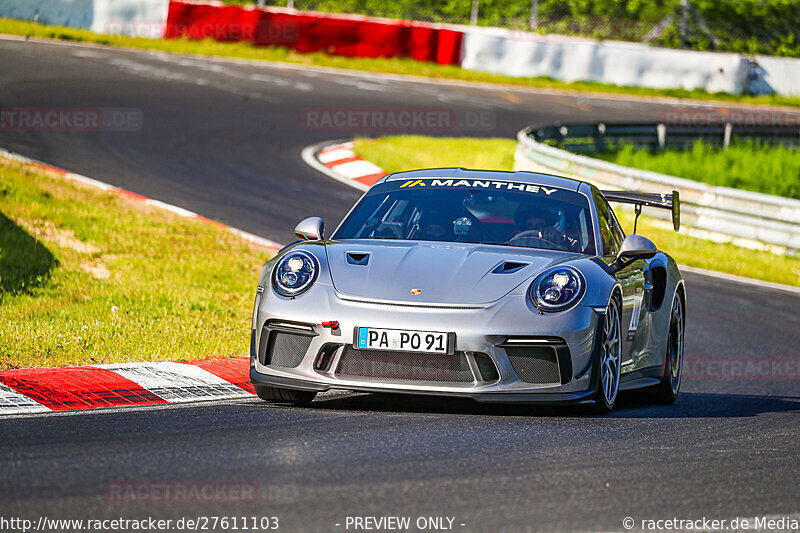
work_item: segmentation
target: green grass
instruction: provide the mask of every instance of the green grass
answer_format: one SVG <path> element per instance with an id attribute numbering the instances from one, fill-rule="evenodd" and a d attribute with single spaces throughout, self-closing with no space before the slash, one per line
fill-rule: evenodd
<path id="1" fill-rule="evenodd" d="M 516 141 L 510 139 L 496 138 L 485 139 L 475 138 L 436 138 L 413 135 L 403 135 L 375 139 L 359 138 L 355 140 L 355 151 L 362 157 L 389 172 L 420 168 L 443 167 L 461 167 L 465 168 L 511 170 L 513 166 Z"/>
<path id="2" fill-rule="evenodd" d="M 779 105 L 800 107 L 800 97 L 785 97 L 776 95 L 756 96 L 745 96 L 720 93 L 710 93 L 700 90 L 668 89 L 663 90 L 588 82 L 567 83 L 542 77 L 536 78 L 521 78 L 471 71 L 456 66 L 414 61 L 410 59 L 368 58 L 352 58 L 316 53 L 302 54 L 283 47 L 258 47 L 245 43 L 222 43 L 207 39 L 202 41 L 183 39 L 162 40 L 98 34 L 85 30 L 45 25 L 29 22 L 0 18 L 0 34 L 20 35 L 32 38 L 54 39 L 186 54 L 291 63 L 310 66 L 331 67 L 361 71 L 417 76 L 432 78 L 580 92 L 635 95 L 642 96 L 662 96 L 763 105 Z"/>
<path id="3" fill-rule="evenodd" d="M 478 139 L 436 138 L 417 136 L 399 136 L 374 139 L 358 138 L 355 142 L 355 152 L 389 172 L 418 168 L 459 166 L 469 168 L 512 170 L 515 141 L 503 139 Z M 660 249 L 667 251 L 680 264 L 773 282 L 796 286 L 800 286 L 800 259 L 775 255 L 768 252 L 751 250 L 724 243 L 718 243 L 688 236 L 684 228 L 678 233 L 666 228 L 663 221 L 647 216 L 647 207 L 639 220 L 638 233 L 652 239 Z M 616 209 L 625 230 L 631 232 L 633 224 L 633 215 L 628 211 Z"/>
<path id="4" fill-rule="evenodd" d="M 191 220 L 76 183 L 31 167 L 0 159 L 0 324 L 0 369 L 132 361 L 186 360 L 217 356 L 242 356 L 248 353 L 250 320 L 256 280 L 270 252 L 253 246 L 217 225 Z"/>
<path id="5" fill-rule="evenodd" d="M 645 149 L 638 149 L 631 145 L 625 145 L 617 150 L 593 155 L 594 156 L 620 165 L 654 171 L 719 186 L 723 186 L 800 199 L 800 151 L 790 148 L 749 143 L 731 145 L 728 150 L 717 149 L 707 144 L 697 143 L 688 151 L 669 151 L 653 153 Z"/>

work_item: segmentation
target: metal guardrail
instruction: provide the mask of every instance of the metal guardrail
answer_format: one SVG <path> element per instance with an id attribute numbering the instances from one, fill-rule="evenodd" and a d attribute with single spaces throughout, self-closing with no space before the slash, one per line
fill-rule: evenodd
<path id="1" fill-rule="evenodd" d="M 528 130 L 531 138 L 538 142 L 565 148 L 571 152 L 592 153 L 601 151 L 620 143 L 631 144 L 638 148 L 645 148 L 653 150 L 688 150 L 698 141 L 714 146 L 725 148 L 732 142 L 750 141 L 767 144 L 783 145 L 790 147 L 800 147 L 800 125 L 737 125 L 730 122 L 723 122 L 701 126 L 687 125 L 669 125 L 665 123 L 649 124 L 607 124 L 601 123 L 589 125 L 556 125 Z"/>
<path id="2" fill-rule="evenodd" d="M 695 234 L 717 240 L 727 240 L 744 247 L 766 249 L 778 254 L 800 256 L 800 200 L 786 198 L 724 187 L 713 186 L 678 177 L 618 165 L 571 152 L 545 143 L 546 141 L 563 146 L 569 145 L 570 150 L 588 152 L 613 142 L 625 141 L 648 147 L 678 147 L 692 144 L 704 135 L 716 138 L 719 145 L 727 145 L 736 133 L 737 139 L 748 136 L 754 139 L 758 136 L 757 128 L 735 128 L 721 124 L 721 130 L 710 127 L 680 132 L 657 125 L 599 125 L 555 126 L 537 129 L 527 128 L 518 133 L 518 143 L 515 155 L 515 169 L 568 175 L 593 183 L 599 187 L 614 188 L 646 192 L 667 192 L 678 190 L 681 196 L 682 222 Z M 796 127 L 778 131 L 769 128 L 766 142 L 776 142 L 793 146 L 800 146 L 800 132 Z"/>

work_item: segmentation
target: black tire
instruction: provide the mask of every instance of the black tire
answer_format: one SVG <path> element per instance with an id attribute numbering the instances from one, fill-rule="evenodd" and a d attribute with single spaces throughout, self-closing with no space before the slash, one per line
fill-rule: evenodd
<path id="1" fill-rule="evenodd" d="M 671 312 L 664 368 L 661 383 L 655 388 L 654 403 L 667 405 L 675 402 L 679 393 L 681 380 L 684 345 L 684 329 L 685 322 L 682 297 L 676 292 Z"/>
<path id="2" fill-rule="evenodd" d="M 602 319 L 604 324 L 600 331 L 601 338 L 598 343 L 598 351 L 595 355 L 595 367 L 593 371 L 593 377 L 595 390 L 594 403 L 589 410 L 594 414 L 606 414 L 614 409 L 619 393 L 619 385 L 621 373 L 622 345 L 622 334 L 621 307 L 617 298 L 613 296 Z M 610 376 L 609 388 L 605 386 L 606 373 Z M 616 351 L 615 357 L 610 357 L 610 350 Z M 616 326 L 616 332 L 612 328 Z M 608 339 L 610 333 L 612 338 Z"/>
<path id="3" fill-rule="evenodd" d="M 255 386 L 256 393 L 260 399 L 274 403 L 282 403 L 294 405 L 303 406 L 310 404 L 318 392 L 312 391 L 289 389 L 267 386 Z"/>

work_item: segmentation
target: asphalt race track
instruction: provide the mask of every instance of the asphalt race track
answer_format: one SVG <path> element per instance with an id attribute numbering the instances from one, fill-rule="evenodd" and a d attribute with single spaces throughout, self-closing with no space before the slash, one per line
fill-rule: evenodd
<path id="1" fill-rule="evenodd" d="M 255 399 L 160 408 L 127 409 L 0 419 L 0 514 L 4 516 L 67 518 L 242 516 L 278 516 L 281 531 L 346 531 L 348 516 L 447 517 L 457 531 L 623 530 L 623 518 L 645 519 L 670 518 L 693 519 L 796 515 L 800 510 L 800 370 L 800 294 L 687 273 L 689 295 L 686 356 L 689 367 L 678 403 L 669 407 L 648 406 L 641 396 L 623 395 L 621 407 L 608 417 L 591 417 L 576 409 L 487 406 L 468 401 L 341 393 L 324 394 L 307 409 L 272 406 Z M 359 193 L 308 168 L 299 157 L 302 147 L 322 140 L 350 138 L 357 133 L 399 133 L 397 129 L 361 131 L 311 124 L 308 113 L 324 110 L 439 110 L 456 118 L 456 127 L 417 129 L 420 134 L 512 137 L 522 126 L 572 120 L 651 120 L 677 112 L 720 113 L 726 109 L 678 108 L 676 104 L 440 84 L 98 48 L 0 40 L 0 108 L 100 108 L 132 111 L 140 120 L 126 124 L 128 131 L 0 131 L 0 146 L 188 209 L 280 242 L 289 242 L 293 225 L 304 216 L 320 215 L 333 227 Z M 205 482 L 253 483 L 258 489 L 255 501 L 217 501 L 209 504 L 117 503 L 108 488 L 122 482 Z M 736 380 L 719 378 L 727 364 L 748 364 L 761 370 Z"/>

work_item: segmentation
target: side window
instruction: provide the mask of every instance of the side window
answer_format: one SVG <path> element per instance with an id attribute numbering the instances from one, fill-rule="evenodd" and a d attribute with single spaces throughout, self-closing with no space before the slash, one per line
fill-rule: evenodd
<path id="1" fill-rule="evenodd" d="M 599 192 L 595 192 L 594 197 L 598 218 L 600 235 L 602 243 L 604 255 L 613 255 L 618 252 L 621 241 L 617 244 L 612 226 L 612 222 L 614 216 L 607 201 Z"/>
<path id="2" fill-rule="evenodd" d="M 610 218 L 612 233 L 612 237 L 614 241 L 615 251 L 618 251 L 621 247 L 625 237 L 625 234 L 620 225 L 613 210 L 610 210 L 611 214 L 611 220 Z"/>

